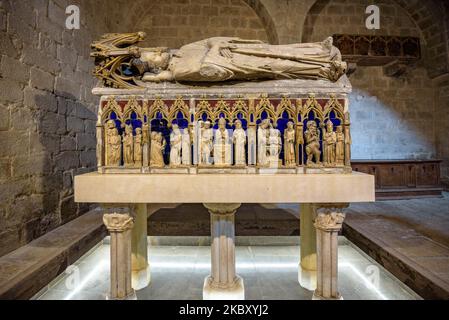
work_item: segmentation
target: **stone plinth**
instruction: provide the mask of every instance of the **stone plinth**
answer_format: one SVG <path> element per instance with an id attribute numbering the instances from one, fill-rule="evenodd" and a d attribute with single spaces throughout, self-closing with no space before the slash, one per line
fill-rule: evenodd
<path id="1" fill-rule="evenodd" d="M 337 266 L 337 236 L 342 220 L 336 220 L 334 227 L 331 219 L 343 217 L 340 208 L 351 202 L 371 202 L 375 201 L 374 176 L 356 173 L 348 174 L 212 174 L 187 175 L 183 174 L 107 174 L 91 173 L 75 177 L 75 198 L 77 202 L 90 202 L 121 206 L 132 208 L 137 204 L 155 204 L 204 203 L 211 213 L 212 256 L 211 263 L 211 275 L 205 279 L 203 295 L 205 299 L 244 299 L 243 280 L 235 274 L 234 215 L 241 203 L 300 203 L 313 204 L 317 214 L 314 224 L 316 228 L 316 244 L 317 284 L 314 298 L 327 299 L 338 299 Z M 132 275 L 131 266 L 143 271 L 147 265 L 145 258 L 143 239 L 146 234 L 146 229 L 138 227 L 144 220 L 146 209 L 142 208 L 134 213 L 135 220 L 127 214 L 105 213 L 105 222 L 111 233 L 111 298 L 123 299 L 132 295 L 131 281 Z M 315 245 L 313 239 L 312 223 L 313 217 L 310 210 L 305 210 L 302 218 L 306 220 L 303 227 L 307 228 L 309 235 L 302 239 L 303 256 L 300 265 L 313 272 Z M 111 222 L 123 220 L 126 228 L 113 227 L 120 224 Z M 313 280 L 309 280 L 308 288 L 312 289 Z M 133 222 L 137 227 L 131 232 Z M 134 243 L 131 250 L 131 234 Z M 133 263 L 131 257 L 133 253 L 134 258 Z"/>
<path id="2" fill-rule="evenodd" d="M 373 176 L 354 172 L 350 174 L 310 174 L 306 175 L 286 174 L 279 175 L 275 174 L 260 175 L 256 174 L 210 174 L 204 175 L 158 174 L 149 175 L 143 174 L 108 174 L 90 173 L 75 177 L 75 201 L 93 203 L 336 203 L 369 202 L 375 201 Z"/>

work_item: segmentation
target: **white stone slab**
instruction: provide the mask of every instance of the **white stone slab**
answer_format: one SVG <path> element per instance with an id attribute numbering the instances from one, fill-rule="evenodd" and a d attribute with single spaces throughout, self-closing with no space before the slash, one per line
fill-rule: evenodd
<path id="1" fill-rule="evenodd" d="M 127 96 L 146 98 L 153 98 L 156 96 L 163 98 L 175 97 L 181 94 L 184 98 L 193 97 L 201 98 L 202 95 L 215 96 L 225 95 L 227 97 L 238 97 L 243 94 L 246 97 L 253 95 L 258 98 L 260 94 L 282 94 L 288 96 L 306 95 L 310 93 L 330 95 L 328 94 L 334 94 L 338 96 L 347 94 L 352 91 L 352 87 L 346 74 L 336 82 L 332 82 L 325 80 L 305 80 L 301 79 L 285 80 L 252 81 L 246 82 L 233 82 L 201 84 L 192 85 L 186 84 L 166 82 L 160 83 L 140 83 L 143 88 L 129 89 L 120 89 L 97 87 L 92 90 L 93 95 L 106 96 L 120 96 L 124 98 Z"/>
<path id="2" fill-rule="evenodd" d="M 87 203 L 334 203 L 375 202 L 374 176 L 354 172 L 350 174 L 302 174 L 210 174 L 196 175 L 174 174 L 108 174 L 90 173 L 75 177 L 75 201 Z"/>

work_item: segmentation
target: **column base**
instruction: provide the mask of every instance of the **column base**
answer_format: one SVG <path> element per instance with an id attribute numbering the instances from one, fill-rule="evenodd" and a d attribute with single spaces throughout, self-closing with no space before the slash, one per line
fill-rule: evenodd
<path id="1" fill-rule="evenodd" d="M 317 294 L 316 291 L 315 291 L 313 295 L 312 300 L 344 300 L 342 296 L 339 293 L 339 296 L 335 298 L 329 298 L 323 297 Z"/>
<path id="2" fill-rule="evenodd" d="M 150 284 L 151 278 L 150 266 L 149 265 L 144 269 L 143 269 L 136 271 L 132 271 L 132 288 L 135 290 L 140 290 L 146 287 Z"/>
<path id="3" fill-rule="evenodd" d="M 121 298 L 111 297 L 110 294 L 107 295 L 106 300 L 137 300 L 137 296 L 134 290 L 132 290 L 132 292 L 127 296 L 123 298 Z"/>
<path id="4" fill-rule="evenodd" d="M 300 263 L 298 270 L 298 281 L 301 287 L 302 287 L 310 291 L 312 291 L 316 290 L 317 286 L 317 271 L 304 269 Z"/>
<path id="5" fill-rule="evenodd" d="M 245 300 L 244 289 L 244 283 L 242 278 L 238 276 L 233 286 L 229 288 L 218 288 L 211 285 L 213 279 L 209 276 L 205 278 L 203 289 L 203 300 Z"/>

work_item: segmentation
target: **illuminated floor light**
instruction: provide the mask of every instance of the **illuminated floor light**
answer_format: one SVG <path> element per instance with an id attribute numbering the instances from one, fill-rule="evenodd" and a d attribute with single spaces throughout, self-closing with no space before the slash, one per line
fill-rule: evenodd
<path id="1" fill-rule="evenodd" d="M 73 291 L 65 297 L 64 296 L 64 300 L 69 300 L 71 299 L 85 287 L 90 280 L 94 278 L 108 266 L 108 262 L 105 260 L 101 260 L 98 264 L 94 269 L 92 269 Z"/>
<path id="2" fill-rule="evenodd" d="M 355 268 L 353 264 L 346 262 L 344 263 L 340 263 L 339 266 L 342 267 L 347 267 L 359 277 L 360 277 L 366 286 L 373 291 L 383 300 L 390 300 L 369 280 L 368 278 Z"/>

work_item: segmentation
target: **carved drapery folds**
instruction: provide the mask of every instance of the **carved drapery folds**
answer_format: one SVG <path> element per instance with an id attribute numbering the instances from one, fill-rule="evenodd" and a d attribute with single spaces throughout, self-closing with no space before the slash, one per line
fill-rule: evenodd
<path id="1" fill-rule="evenodd" d="M 235 81 L 289 79 L 324 80 L 332 82 L 336 82 L 346 73 L 347 65 L 342 59 L 339 51 L 333 44 L 333 38 L 329 37 L 322 42 L 310 43 L 300 43 L 288 45 L 273 45 L 257 40 L 247 40 L 234 37 L 213 37 L 185 45 L 177 50 L 170 50 L 166 48 L 141 48 L 136 45 L 146 37 L 144 32 L 123 34 L 106 34 L 100 40 L 93 43 L 91 56 L 95 58 L 95 66 L 94 75 L 101 80 L 104 87 L 121 88 L 126 89 L 144 87 L 146 82 L 222 82 L 231 80 Z"/>
<path id="2" fill-rule="evenodd" d="M 179 96 L 175 99 L 158 98 L 148 99 L 137 97 L 117 98 L 110 96 L 102 100 L 99 111 L 97 130 L 103 134 L 99 136 L 98 144 L 102 152 L 98 154 L 100 173 L 112 169 L 131 169 L 149 173 L 151 168 L 236 168 L 265 168 L 288 169 L 305 168 L 321 170 L 339 169 L 341 173 L 350 171 L 350 128 L 347 96 L 319 95 L 270 97 L 264 93 L 256 98 L 209 98 L 205 96 L 197 99 L 187 99 Z"/>

